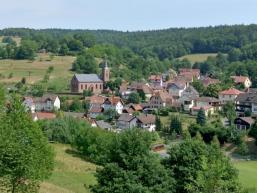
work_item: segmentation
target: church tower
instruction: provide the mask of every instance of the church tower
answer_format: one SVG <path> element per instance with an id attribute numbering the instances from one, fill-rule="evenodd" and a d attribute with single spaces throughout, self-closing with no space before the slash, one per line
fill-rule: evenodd
<path id="1" fill-rule="evenodd" d="M 107 60 L 105 60 L 105 64 L 102 71 L 102 78 L 104 82 L 108 82 L 110 79 L 110 69 L 109 69 L 107 64 Z"/>

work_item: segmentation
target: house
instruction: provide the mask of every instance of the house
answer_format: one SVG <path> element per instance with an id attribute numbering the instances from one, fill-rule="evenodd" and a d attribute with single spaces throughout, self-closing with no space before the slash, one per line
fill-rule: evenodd
<path id="1" fill-rule="evenodd" d="M 234 88 L 230 88 L 230 89 L 225 90 L 219 93 L 219 99 L 222 104 L 226 103 L 230 101 L 234 102 L 238 96 L 239 95 L 243 93 L 243 92 L 240 91 Z"/>
<path id="2" fill-rule="evenodd" d="M 103 92 L 103 80 L 100 79 L 98 75 L 94 74 L 75 74 L 72 79 L 71 82 L 71 92 L 76 93 L 82 93 L 85 91 L 90 91 L 95 94 L 99 94 Z"/>
<path id="3" fill-rule="evenodd" d="M 33 113 L 36 112 L 44 111 L 47 112 L 51 112 L 55 110 L 59 110 L 60 108 L 60 100 L 58 96 L 56 95 L 51 94 L 47 94 L 40 97 L 24 97 L 23 100 L 23 104 L 25 107 L 25 109 Z"/>
<path id="4" fill-rule="evenodd" d="M 160 91 L 156 93 L 151 97 L 149 104 L 149 107 L 152 108 L 158 108 L 156 109 L 160 108 L 173 106 L 172 105 L 173 101 L 175 100 L 173 98 L 168 92 L 164 91 Z"/>
<path id="5" fill-rule="evenodd" d="M 106 97 L 101 95 L 94 95 L 90 97 L 89 96 L 89 100 L 90 108 L 95 107 L 101 107 L 105 101 L 106 99 Z"/>
<path id="6" fill-rule="evenodd" d="M 105 63 L 105 65 L 102 69 L 102 77 L 100 77 L 96 74 L 75 74 L 71 80 L 71 92 L 76 93 L 82 93 L 85 91 L 90 91 L 95 94 L 99 94 L 103 92 L 103 84 L 109 81 L 110 75 L 110 70 L 107 65 L 107 63 Z"/>
<path id="7" fill-rule="evenodd" d="M 255 120 L 250 117 L 239 117 L 235 119 L 234 123 L 238 129 L 245 130 L 250 128 L 255 122 Z"/>
<path id="8" fill-rule="evenodd" d="M 102 120 L 98 120 L 100 121 L 96 121 L 96 123 L 97 127 L 98 127 L 105 130 L 111 131 L 112 130 L 112 126 L 108 123 Z"/>
<path id="9" fill-rule="evenodd" d="M 121 114 L 117 121 L 117 128 L 122 129 L 128 129 L 132 128 L 137 127 L 137 118 L 135 116 L 127 114 Z"/>
<path id="10" fill-rule="evenodd" d="M 236 110 L 238 114 L 243 114 L 248 111 L 252 113 L 253 115 L 257 115 L 257 93 L 241 93 L 243 94 L 239 94 L 235 101 L 236 101 Z"/>
<path id="11" fill-rule="evenodd" d="M 88 117 L 92 119 L 96 119 L 96 117 L 100 115 L 104 112 L 104 108 L 102 107 L 94 107 L 94 106 L 90 108 L 88 112 Z"/>
<path id="12" fill-rule="evenodd" d="M 153 91 L 151 87 L 150 86 L 150 85 L 140 82 L 133 82 L 132 84 L 127 86 L 123 85 L 120 88 L 119 92 L 122 98 L 124 99 L 128 99 L 129 95 L 134 92 L 143 93 L 144 93 L 145 97 L 145 100 L 148 101 L 149 101 L 153 94 Z"/>
<path id="13" fill-rule="evenodd" d="M 215 110 L 220 110 L 221 108 L 220 109 L 221 105 L 219 99 L 212 97 L 200 97 L 195 100 L 195 104 L 197 107 L 201 107 L 210 106 L 214 107 Z"/>
<path id="14" fill-rule="evenodd" d="M 118 114 L 122 114 L 122 109 L 123 111 L 124 104 L 121 98 L 120 97 L 112 96 L 107 98 L 106 98 L 104 102 L 102 107 L 104 108 L 104 112 L 105 111 L 109 109 L 112 109 L 116 111 Z"/>
<path id="15" fill-rule="evenodd" d="M 219 79 L 215 79 L 208 77 L 205 77 L 201 78 L 201 80 L 202 84 L 203 82 L 204 87 L 208 87 L 210 85 L 215 84 L 219 84 L 220 82 L 220 80 Z"/>
<path id="16" fill-rule="evenodd" d="M 148 79 L 150 83 L 154 85 L 155 86 L 161 86 L 162 87 L 163 86 L 163 82 L 162 75 L 151 75 Z"/>
<path id="17" fill-rule="evenodd" d="M 190 110 L 194 105 L 195 107 L 195 100 L 200 97 L 199 96 L 198 90 L 197 92 L 193 86 L 190 86 L 188 87 L 183 91 L 181 96 L 179 100 L 180 104 L 181 104 L 184 111 L 190 111 Z"/>
<path id="18" fill-rule="evenodd" d="M 138 116 L 137 117 L 138 122 L 137 120 L 138 127 L 146 130 L 151 132 L 155 131 L 156 127 L 156 116 L 151 114 L 142 114 Z"/>
<path id="19" fill-rule="evenodd" d="M 168 83 L 166 88 L 171 96 L 175 99 L 177 99 L 181 97 L 182 93 L 187 87 L 187 85 L 185 81 L 176 81 Z"/>
<path id="20" fill-rule="evenodd" d="M 200 79 L 200 69 L 196 69 L 184 68 L 180 68 L 179 71 L 179 75 L 181 76 L 188 77 L 192 77 L 194 79 Z"/>
<path id="21" fill-rule="evenodd" d="M 236 85 L 241 85 L 245 87 L 243 88 L 247 88 L 251 87 L 252 83 L 250 79 L 248 78 L 250 77 L 244 76 L 231 76 L 231 80 L 232 78 L 233 80 Z"/>
<path id="22" fill-rule="evenodd" d="M 191 108 L 191 114 L 196 116 L 201 109 L 204 111 L 206 117 L 210 115 L 214 114 L 215 110 L 213 106 L 208 105 L 206 106 L 195 106 Z"/>
<path id="23" fill-rule="evenodd" d="M 55 117 L 57 116 L 53 113 L 47 112 L 37 112 L 30 114 L 32 115 L 32 119 L 33 121 L 44 120 L 49 120 L 57 118 Z"/>

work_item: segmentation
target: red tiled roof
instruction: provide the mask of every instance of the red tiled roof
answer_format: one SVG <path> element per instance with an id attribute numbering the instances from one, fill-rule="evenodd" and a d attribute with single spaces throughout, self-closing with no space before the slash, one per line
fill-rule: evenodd
<path id="1" fill-rule="evenodd" d="M 103 104 L 106 98 L 106 97 L 99 95 L 94 95 L 90 97 L 90 103 L 93 104 Z"/>
<path id="2" fill-rule="evenodd" d="M 222 91 L 221 93 L 220 91 L 220 94 L 225 95 L 238 95 L 242 93 L 244 93 L 234 88 L 230 88 L 230 89 Z"/>
<path id="3" fill-rule="evenodd" d="M 231 77 L 234 81 L 236 83 L 244 83 L 248 78 L 249 77 L 243 76 L 231 76 Z"/>
<path id="4" fill-rule="evenodd" d="M 42 120 L 46 119 L 50 120 L 48 119 L 55 119 L 56 117 L 57 116 L 53 113 L 43 112 L 35 112 L 37 113 L 33 113 L 32 116 L 32 117 L 36 117 L 39 119 L 37 120 Z"/>

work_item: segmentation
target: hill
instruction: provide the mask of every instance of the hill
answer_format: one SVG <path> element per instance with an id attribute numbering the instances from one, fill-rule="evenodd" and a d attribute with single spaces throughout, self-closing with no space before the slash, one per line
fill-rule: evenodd
<path id="1" fill-rule="evenodd" d="M 96 182 L 94 175 L 97 166 L 93 164 L 86 161 L 74 153 L 68 145 L 56 144 L 52 144 L 56 154 L 55 161 L 55 168 L 52 175 L 49 180 L 41 184 L 40 193 L 89 193 L 89 186 Z"/>

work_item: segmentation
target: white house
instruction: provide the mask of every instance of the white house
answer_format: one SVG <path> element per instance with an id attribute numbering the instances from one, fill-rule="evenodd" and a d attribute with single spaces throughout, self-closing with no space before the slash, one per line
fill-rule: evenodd
<path id="1" fill-rule="evenodd" d="M 138 126 L 139 127 L 146 130 L 151 132 L 155 131 L 156 127 L 156 116 L 151 114 L 142 114 L 138 116 L 137 115 L 138 122 L 137 120 Z"/>
<path id="2" fill-rule="evenodd" d="M 127 114 L 121 114 L 121 115 L 117 121 L 117 127 L 120 129 L 128 129 L 132 128 L 137 127 L 137 118 L 135 116 Z"/>
<path id="3" fill-rule="evenodd" d="M 56 95 L 45 95 L 41 97 L 32 98 L 34 97 L 24 97 L 23 102 L 23 104 L 27 110 L 33 112 L 31 113 L 43 111 L 47 112 L 51 112 L 55 110 L 59 110 L 60 108 L 60 100 L 58 96 Z"/>
<path id="4" fill-rule="evenodd" d="M 177 99 L 181 97 L 184 90 L 185 91 L 187 87 L 187 86 L 186 82 L 182 81 L 173 81 L 175 82 L 171 82 L 167 84 L 167 89 L 169 93 L 173 98 Z"/>
<path id="5" fill-rule="evenodd" d="M 230 101 L 235 102 L 235 101 L 238 96 L 239 95 L 243 93 L 243 92 L 240 91 L 234 88 L 229 88 L 231 89 L 225 90 L 219 93 L 219 98 L 220 102 L 224 104 L 225 103 L 229 102 Z"/>
<path id="6" fill-rule="evenodd" d="M 120 97 L 117 97 L 113 96 L 108 98 L 104 101 L 103 105 L 102 105 L 105 111 L 109 109 L 111 109 L 115 110 L 118 114 L 122 114 L 123 108 L 124 108 L 124 104 Z"/>
<path id="7" fill-rule="evenodd" d="M 245 87 L 243 88 L 247 88 L 251 87 L 252 83 L 250 79 L 246 76 L 231 76 L 231 78 L 235 81 L 233 82 L 238 85 L 242 85 Z"/>

